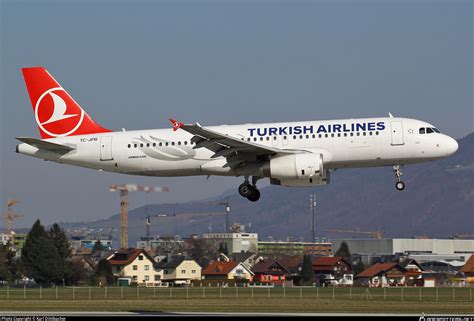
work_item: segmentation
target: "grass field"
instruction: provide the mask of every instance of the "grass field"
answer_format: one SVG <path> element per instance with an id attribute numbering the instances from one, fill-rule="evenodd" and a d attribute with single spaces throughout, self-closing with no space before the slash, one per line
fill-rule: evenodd
<path id="1" fill-rule="evenodd" d="M 60 287 L 56 288 L 0 288 L 0 310 L 33 311 L 116 311 L 213 312 L 353 312 L 368 313 L 379 312 L 402 313 L 465 313 L 474 314 L 473 288 L 388 288 L 384 289 L 374 288 L 250 288 L 159 288 L 81 287 L 83 288 Z"/>

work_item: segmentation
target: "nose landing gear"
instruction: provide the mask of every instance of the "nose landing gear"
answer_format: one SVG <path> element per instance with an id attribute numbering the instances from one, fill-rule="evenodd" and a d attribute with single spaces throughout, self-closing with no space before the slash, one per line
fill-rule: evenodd
<path id="1" fill-rule="evenodd" d="M 401 181 L 401 176 L 402 174 L 401 169 L 401 165 L 394 165 L 393 168 L 394 174 L 396 178 L 396 184 L 395 186 L 398 191 L 403 191 L 405 188 L 405 183 Z"/>
<path id="2" fill-rule="evenodd" d="M 252 176 L 252 184 L 249 183 L 248 178 L 249 177 L 246 177 L 243 183 L 238 187 L 238 191 L 241 196 L 246 198 L 250 201 L 254 202 L 258 201 L 260 197 L 260 193 L 256 186 L 256 183 L 259 178 L 254 176 L 253 178 Z"/>

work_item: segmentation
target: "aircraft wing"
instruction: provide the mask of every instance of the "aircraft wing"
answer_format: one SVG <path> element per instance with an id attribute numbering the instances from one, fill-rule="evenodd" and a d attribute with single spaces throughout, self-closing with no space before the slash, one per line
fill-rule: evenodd
<path id="1" fill-rule="evenodd" d="M 246 141 L 242 138 L 237 138 L 202 127 L 199 123 L 193 124 L 184 124 L 172 119 L 170 119 L 173 125 L 173 130 L 182 129 L 195 136 L 190 140 L 195 143 L 193 149 L 205 148 L 215 153 L 210 158 L 226 157 L 227 163 L 223 166 L 234 168 L 240 166 L 247 160 L 251 160 L 260 156 L 280 154 L 305 153 L 308 151 L 300 150 L 287 150 L 266 146 L 252 142 Z"/>
<path id="2" fill-rule="evenodd" d="M 39 149 L 55 152 L 61 154 L 65 154 L 74 149 L 72 147 L 47 141 L 39 139 L 34 138 L 22 137 L 17 137 L 18 140 L 35 147 Z"/>

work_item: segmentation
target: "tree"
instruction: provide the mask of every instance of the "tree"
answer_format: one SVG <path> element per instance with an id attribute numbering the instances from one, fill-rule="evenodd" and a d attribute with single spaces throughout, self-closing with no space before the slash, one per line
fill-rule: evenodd
<path id="1" fill-rule="evenodd" d="M 63 229 L 61 229 L 59 225 L 55 222 L 50 229 L 49 232 L 50 237 L 57 250 L 60 257 L 64 260 L 70 259 L 72 255 L 70 242 L 69 241 Z"/>
<path id="2" fill-rule="evenodd" d="M 219 248 L 218 252 L 221 253 L 222 253 L 227 256 L 228 254 L 228 249 L 227 244 L 226 242 L 222 242 L 220 243 L 219 244 Z"/>
<path id="3" fill-rule="evenodd" d="M 22 250 L 22 254 L 21 258 L 24 269 L 27 276 L 34 279 L 37 283 L 46 285 L 52 282 L 57 283 L 61 281 L 64 274 L 61 265 L 61 258 L 56 247 L 44 227 L 38 219 L 33 225 L 27 236 L 25 244 Z"/>
<path id="4" fill-rule="evenodd" d="M 14 280 L 17 276 L 17 269 L 16 262 L 14 259 L 15 254 L 10 248 L 9 244 L 6 245 L 0 244 L 0 281 L 9 282 Z"/>
<path id="5" fill-rule="evenodd" d="M 103 251 L 105 248 L 102 244 L 99 239 L 94 243 L 92 250 L 92 253 Z"/>
<path id="6" fill-rule="evenodd" d="M 71 246 L 67 237 L 63 229 L 55 222 L 50 229 L 48 233 L 57 251 L 59 256 L 59 260 L 57 263 L 62 275 L 61 277 L 65 282 L 72 277 L 73 279 L 74 277 L 70 275 L 73 273 L 72 268 L 72 264 L 70 260 L 72 255 Z"/>
<path id="7" fill-rule="evenodd" d="M 312 265 L 311 256 L 309 255 L 304 255 L 303 260 L 303 262 L 301 272 L 301 285 L 312 285 L 312 284 L 314 280 L 314 275 Z"/>
<path id="8" fill-rule="evenodd" d="M 97 265 L 96 270 L 95 276 L 96 278 L 96 282 L 100 282 L 102 284 L 108 285 L 112 285 L 114 282 L 114 278 L 112 270 L 112 267 L 110 263 L 107 259 L 101 259 Z"/>
<path id="9" fill-rule="evenodd" d="M 352 266 L 352 256 L 349 249 L 348 244 L 344 241 L 343 241 L 340 246 L 338 250 L 335 252 L 335 256 L 341 257 L 344 259 Z"/>
<path id="10" fill-rule="evenodd" d="M 354 266 L 353 271 L 354 275 L 360 274 L 361 272 L 365 270 L 365 266 L 362 261 L 358 261 L 356 265 Z"/>
<path id="11" fill-rule="evenodd" d="M 217 251 L 218 249 L 216 245 L 213 241 L 205 239 L 193 239 L 190 244 L 189 255 L 203 268 L 208 266 L 211 260 L 217 257 L 218 253 Z"/>

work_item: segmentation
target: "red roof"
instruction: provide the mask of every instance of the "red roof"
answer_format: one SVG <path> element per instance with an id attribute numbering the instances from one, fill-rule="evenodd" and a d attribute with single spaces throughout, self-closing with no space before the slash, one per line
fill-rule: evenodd
<path id="1" fill-rule="evenodd" d="M 373 265 L 356 276 L 359 277 L 373 277 L 385 272 L 386 272 L 394 268 L 394 267 L 398 267 L 402 272 L 403 268 L 396 263 L 378 263 L 374 265 Z"/>
<path id="2" fill-rule="evenodd" d="M 288 270 L 281 264 L 277 261 L 275 260 L 272 260 L 268 261 L 262 261 L 255 264 L 252 268 L 252 272 L 256 273 L 254 274 L 260 273 L 277 274 L 288 273 Z M 280 268 L 282 270 L 280 271 L 273 271 L 270 269 L 272 266 L 276 266 Z"/>
<path id="3" fill-rule="evenodd" d="M 215 261 L 210 264 L 207 268 L 203 270 L 201 274 L 204 275 L 228 275 L 239 263 L 240 262 L 233 261 L 225 262 Z"/>
<path id="4" fill-rule="evenodd" d="M 460 270 L 460 272 L 469 273 L 474 273 L 474 255 L 471 255 L 470 257 L 464 265 Z"/>
<path id="5" fill-rule="evenodd" d="M 142 249 L 137 249 L 131 248 L 127 249 L 123 248 L 116 251 L 113 255 L 109 260 L 110 264 L 113 265 L 127 265 L 131 263 L 141 254 L 145 255 L 148 259 L 154 263 L 156 262 L 150 257 L 146 251 Z"/>
<path id="6" fill-rule="evenodd" d="M 312 262 L 313 270 L 327 270 L 327 269 L 332 267 L 341 261 L 345 263 L 350 266 L 349 262 L 348 262 L 344 259 L 341 257 L 318 257 Z"/>

